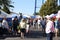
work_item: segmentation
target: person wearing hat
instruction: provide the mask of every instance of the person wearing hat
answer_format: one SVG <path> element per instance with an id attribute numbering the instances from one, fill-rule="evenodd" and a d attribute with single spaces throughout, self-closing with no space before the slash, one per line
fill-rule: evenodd
<path id="1" fill-rule="evenodd" d="M 53 40 L 53 36 L 54 30 L 54 25 L 53 21 L 51 17 L 48 17 L 47 20 L 48 20 L 46 26 L 46 31 L 45 29 L 47 36 L 47 40 Z"/>

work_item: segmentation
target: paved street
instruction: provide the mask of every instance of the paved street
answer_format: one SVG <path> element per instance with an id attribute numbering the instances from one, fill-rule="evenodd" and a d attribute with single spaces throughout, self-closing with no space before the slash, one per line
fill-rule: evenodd
<path id="1" fill-rule="evenodd" d="M 40 31 L 42 30 L 33 29 L 35 30 L 31 29 L 29 34 L 25 34 L 25 38 L 23 39 L 21 39 L 19 35 L 15 36 L 17 35 L 6 35 L 2 37 L 0 37 L 0 40 L 46 40 L 46 34 L 43 38 L 43 32 Z M 56 38 L 54 36 L 54 40 L 60 40 L 60 37 Z"/>
<path id="2" fill-rule="evenodd" d="M 26 38 L 22 39 L 19 37 L 15 37 L 17 38 L 7 38 L 4 40 L 46 40 L 46 38 Z M 60 40 L 60 38 L 56 38 L 58 39 L 54 38 L 54 40 Z"/>
<path id="3" fill-rule="evenodd" d="M 6 38 L 1 38 L 0 40 L 46 40 L 46 37 L 26 37 L 23 39 L 22 39 L 19 37 L 4 37 Z M 60 40 L 60 37 L 56 38 L 54 36 L 54 40 Z"/>
<path id="4" fill-rule="evenodd" d="M 38 38 L 26 38 L 22 39 L 19 37 L 8 37 L 4 39 L 0 39 L 1 40 L 46 40 L 46 37 Z M 55 40 L 60 40 L 60 37 L 56 38 L 53 39 Z"/>

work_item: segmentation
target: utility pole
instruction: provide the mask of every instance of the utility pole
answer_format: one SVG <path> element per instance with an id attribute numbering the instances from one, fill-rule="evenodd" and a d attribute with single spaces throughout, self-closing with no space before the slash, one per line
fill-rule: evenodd
<path id="1" fill-rule="evenodd" d="M 36 15 L 36 11 L 37 5 L 37 0 L 35 0 L 35 4 L 34 11 L 34 15 Z"/>

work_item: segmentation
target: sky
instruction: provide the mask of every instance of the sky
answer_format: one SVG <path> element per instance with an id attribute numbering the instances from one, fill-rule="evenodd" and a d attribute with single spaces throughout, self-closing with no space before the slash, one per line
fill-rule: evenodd
<path id="1" fill-rule="evenodd" d="M 10 8 L 14 10 L 10 10 L 17 13 L 21 12 L 20 13 L 28 15 L 33 15 L 34 12 L 35 0 L 13 0 L 11 1 L 15 3 L 13 3 L 14 7 L 15 8 Z M 42 0 L 37 0 L 37 7 L 40 7 L 38 8 L 37 9 L 36 11 L 39 12 L 40 9 L 42 4 Z"/>

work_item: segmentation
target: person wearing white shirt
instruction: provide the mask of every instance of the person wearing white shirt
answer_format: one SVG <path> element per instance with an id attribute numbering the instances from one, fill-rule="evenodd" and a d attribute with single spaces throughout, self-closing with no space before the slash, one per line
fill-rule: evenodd
<path id="1" fill-rule="evenodd" d="M 7 20 L 6 22 L 6 18 L 4 18 L 2 22 L 3 33 L 6 33 L 11 32 L 11 28 L 10 30 Z"/>
<path id="2" fill-rule="evenodd" d="M 20 26 L 21 36 L 21 38 L 24 38 L 24 32 L 25 34 L 26 26 L 25 19 L 22 19 L 19 26 Z"/>
<path id="3" fill-rule="evenodd" d="M 38 30 L 40 28 L 41 24 L 40 25 L 41 19 L 40 17 L 38 20 Z"/>
<path id="4" fill-rule="evenodd" d="M 53 36 L 54 30 L 54 24 L 51 17 L 50 19 L 49 17 L 47 24 L 46 23 L 46 28 L 47 40 L 53 40 Z"/>
<path id="5" fill-rule="evenodd" d="M 4 18 L 2 22 L 3 29 L 4 28 L 5 28 L 9 30 L 9 26 L 7 20 L 6 22 L 6 18 Z"/>

